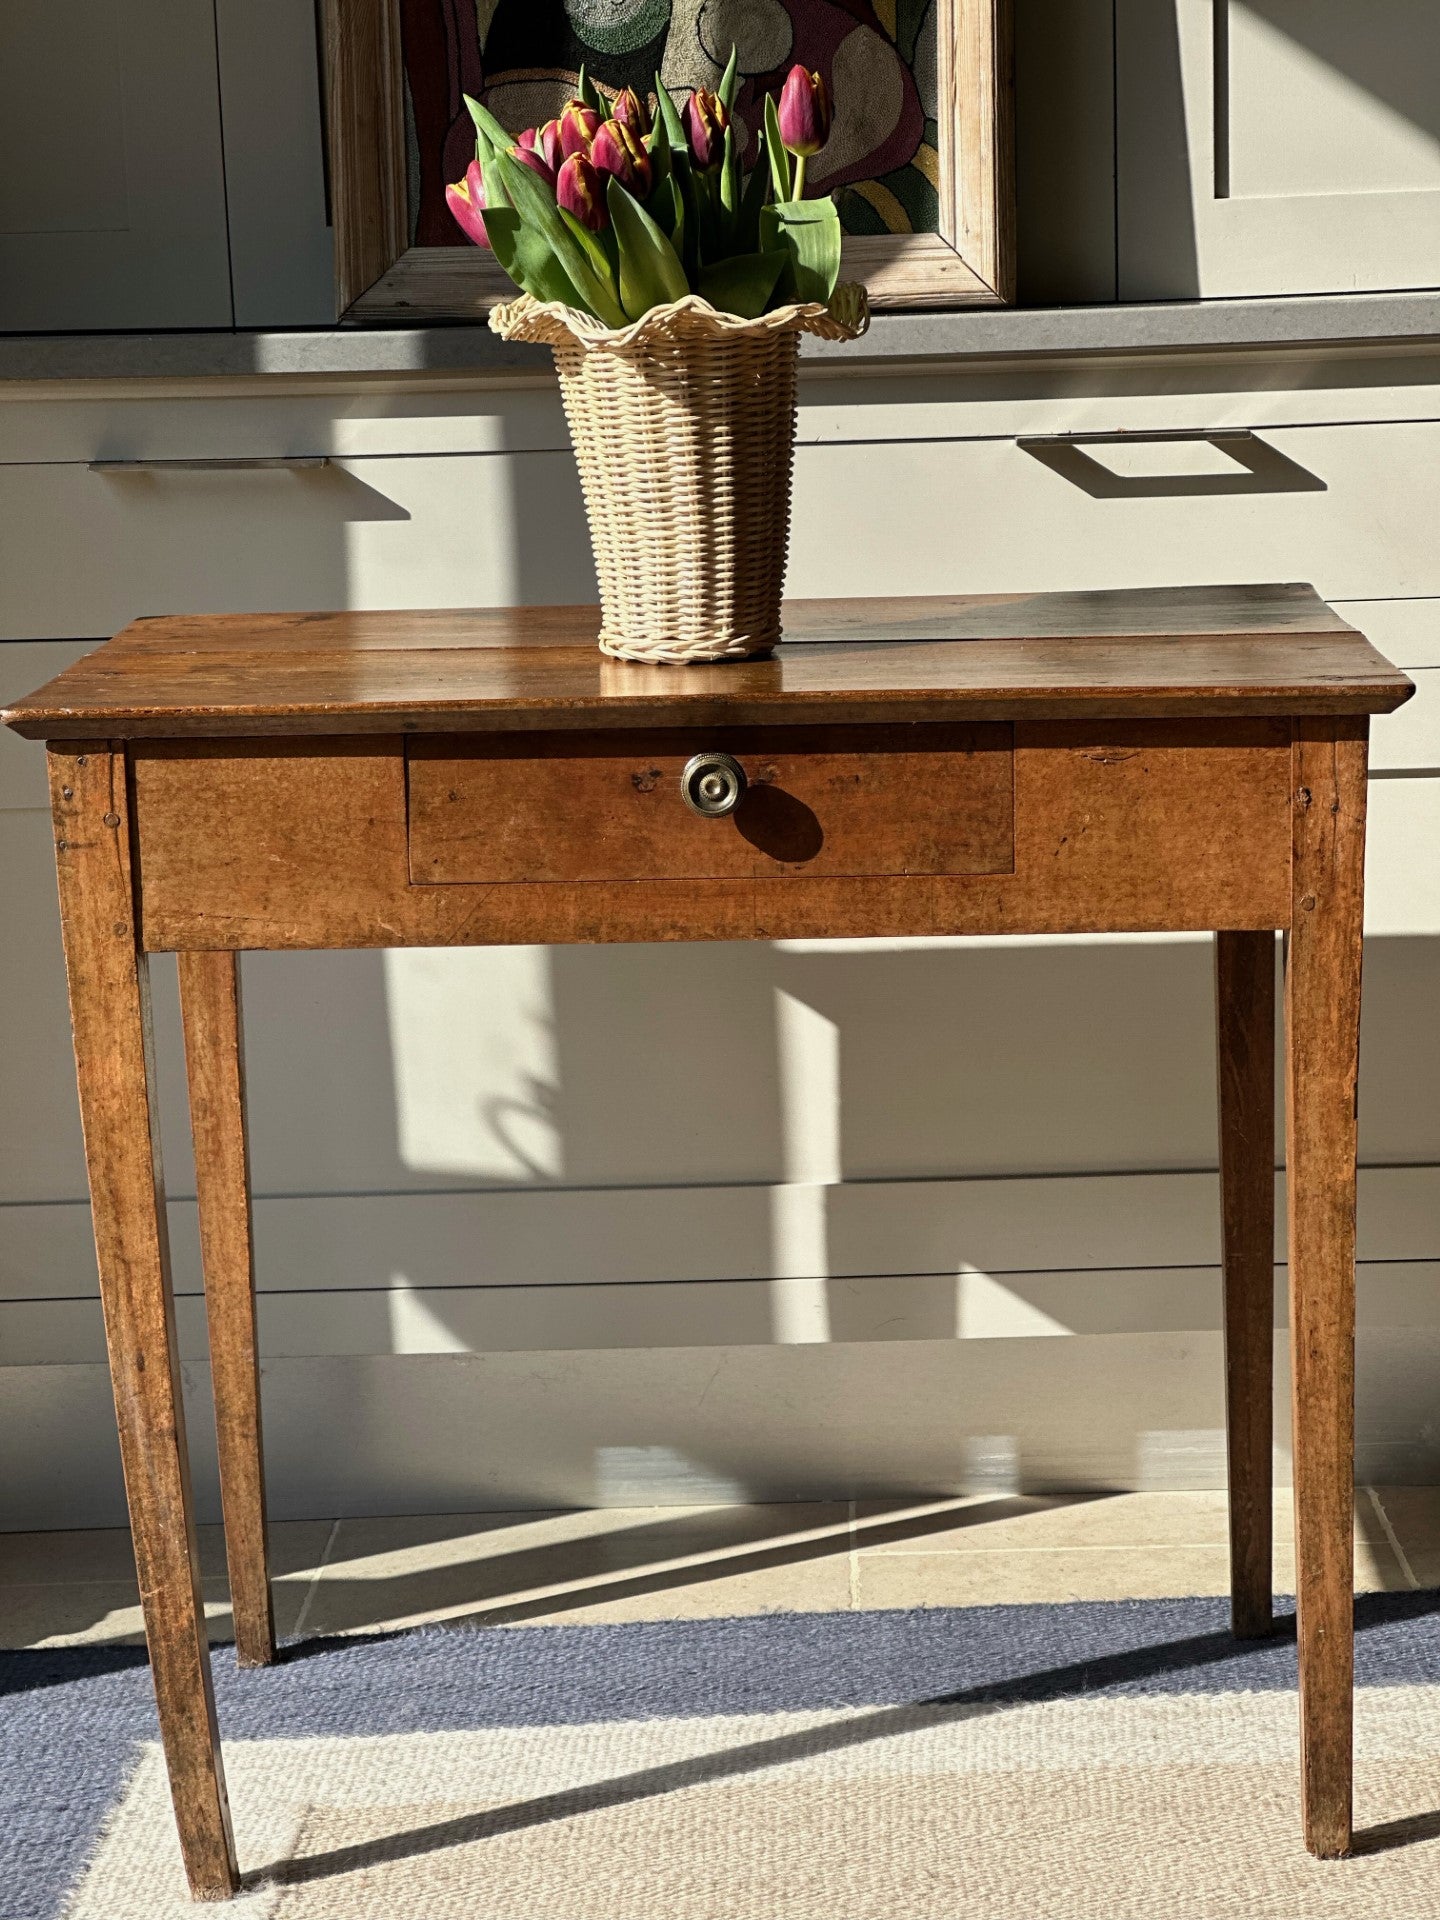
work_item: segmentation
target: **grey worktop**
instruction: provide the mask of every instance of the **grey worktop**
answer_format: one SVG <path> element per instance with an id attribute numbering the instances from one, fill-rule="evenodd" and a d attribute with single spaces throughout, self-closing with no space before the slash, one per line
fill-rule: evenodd
<path id="1" fill-rule="evenodd" d="M 808 362 L 861 365 L 1127 354 L 1440 346 L 1440 291 L 1295 298 L 881 314 L 861 341 L 839 344 L 804 341 Z M 502 343 L 482 325 L 454 324 L 399 329 L 349 326 L 303 331 L 233 331 L 0 337 L 0 381 L 205 377 L 226 378 L 252 374 L 355 377 L 423 373 L 518 373 L 549 366 L 548 349 Z"/>

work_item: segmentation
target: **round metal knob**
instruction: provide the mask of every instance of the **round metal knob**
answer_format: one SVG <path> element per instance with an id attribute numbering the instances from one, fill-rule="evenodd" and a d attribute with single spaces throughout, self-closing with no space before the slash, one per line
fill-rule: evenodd
<path id="1" fill-rule="evenodd" d="M 722 751 L 695 754 L 687 763 L 681 775 L 681 793 L 686 805 L 695 813 L 705 817 L 721 817 L 734 811 L 746 789 L 747 782 L 744 770 L 737 760 Z"/>

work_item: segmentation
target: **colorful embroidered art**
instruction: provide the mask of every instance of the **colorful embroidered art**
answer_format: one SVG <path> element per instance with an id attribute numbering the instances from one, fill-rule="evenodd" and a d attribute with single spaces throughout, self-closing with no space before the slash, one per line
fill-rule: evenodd
<path id="1" fill-rule="evenodd" d="M 829 143 L 811 165 L 810 190 L 836 189 L 843 227 L 854 233 L 934 232 L 938 225 L 936 0 L 401 0 L 414 243 L 423 246 L 466 244 L 444 204 L 445 184 L 462 177 L 475 152 L 473 130 L 462 95 L 474 94 L 515 132 L 553 117 L 573 91 L 582 62 L 599 87 L 611 94 L 628 85 L 650 94 L 656 73 L 674 93 L 717 85 L 733 42 L 742 78 L 735 111 L 750 140 L 745 162 L 753 160 L 758 101 L 779 87 L 796 61 L 823 74 L 835 112 Z"/>

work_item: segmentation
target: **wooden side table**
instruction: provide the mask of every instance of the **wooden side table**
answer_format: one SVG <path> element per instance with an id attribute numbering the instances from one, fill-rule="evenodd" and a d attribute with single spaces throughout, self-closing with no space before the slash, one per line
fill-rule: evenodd
<path id="1" fill-rule="evenodd" d="M 1304 1833 L 1313 1853 L 1342 1856 L 1351 1844 L 1353 1381 L 1356 1113 L 1368 715 L 1397 708 L 1413 687 L 1305 586 L 1014 597 L 798 603 L 787 610 L 787 641 L 774 660 L 670 670 L 605 661 L 593 647 L 594 608 L 141 620 L 3 717 L 48 744 L 62 916 L 100 1278 L 130 1513 L 162 1731 L 187 1871 L 196 1897 L 223 1898 L 238 1885 L 208 1666 L 175 1342 L 150 1040 L 148 954 L 179 953 L 227 1545 L 240 1661 L 272 1660 L 236 951 L 413 945 L 1198 930 L 1216 931 L 1233 1622 L 1241 1636 L 1270 1627 L 1274 930 L 1286 932 L 1287 1162 Z"/>

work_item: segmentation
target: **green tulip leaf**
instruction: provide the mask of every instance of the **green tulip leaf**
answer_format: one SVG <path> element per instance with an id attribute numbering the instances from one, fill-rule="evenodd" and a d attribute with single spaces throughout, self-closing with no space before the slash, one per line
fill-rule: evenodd
<path id="1" fill-rule="evenodd" d="M 781 246 L 789 252 L 796 298 L 802 301 L 828 302 L 838 280 L 841 256 L 841 232 L 838 213 L 832 198 L 827 196 L 815 200 L 793 201 L 766 206 L 761 217 L 762 244 L 766 251 Z"/>
<path id="2" fill-rule="evenodd" d="M 771 184 L 769 169 L 762 154 L 746 179 L 734 231 L 734 244 L 738 252 L 746 253 L 758 251 L 760 239 L 760 218 Z"/>
<path id="3" fill-rule="evenodd" d="M 766 94 L 764 116 L 765 148 L 769 163 L 776 203 L 790 202 L 792 190 L 790 157 L 784 145 L 779 126 L 777 109 L 774 96 Z"/>
<path id="4" fill-rule="evenodd" d="M 751 320 L 763 314 L 790 259 L 788 250 L 777 250 L 733 256 L 705 268 L 700 275 L 699 292 L 718 310 Z"/>
<path id="5" fill-rule="evenodd" d="M 487 220 L 489 211 L 510 208 L 511 204 L 499 176 L 499 169 L 495 161 L 496 148 L 483 132 L 477 129 L 476 148 L 485 192 Z"/>
<path id="6" fill-rule="evenodd" d="M 495 259 L 511 279 L 526 292 L 541 301 L 557 301 L 583 310 L 585 305 L 552 252 L 539 234 L 523 225 L 518 214 L 512 208 L 491 206 L 485 210 L 486 230 Z"/>
<path id="7" fill-rule="evenodd" d="M 725 226 L 728 235 L 733 236 L 733 228 L 741 200 L 741 172 L 733 125 L 727 125 L 725 131 L 722 164 L 720 174 L 720 199 L 726 217 Z"/>
<path id="8" fill-rule="evenodd" d="M 629 319 L 637 319 L 654 306 L 683 298 L 691 289 L 679 257 L 659 226 L 612 175 L 607 182 L 607 200 L 618 246 L 620 303 Z"/>
<path id="9" fill-rule="evenodd" d="M 505 153 L 515 142 L 515 136 L 505 129 L 492 113 L 481 103 L 468 95 L 464 95 L 465 104 L 477 129 L 477 134 L 484 137 L 498 152 Z"/>
<path id="10" fill-rule="evenodd" d="M 732 111 L 737 88 L 738 72 L 738 50 L 733 40 L 731 53 L 718 88 L 718 97 L 728 111 Z"/>
<path id="11" fill-rule="evenodd" d="M 552 190 L 531 170 L 513 159 L 507 152 L 495 156 L 500 180 L 523 224 L 544 240 L 578 295 L 582 306 L 608 326 L 623 326 L 625 317 L 608 271 L 596 267 L 591 251 L 578 240 L 553 196 Z"/>
<path id="12" fill-rule="evenodd" d="M 683 197 L 676 178 L 668 174 L 652 190 L 648 210 L 668 239 L 675 252 L 684 260 L 685 210 Z"/>
<path id="13" fill-rule="evenodd" d="M 566 209 L 558 208 L 560 217 L 573 238 L 587 257 L 593 272 L 613 290 L 615 282 L 615 269 L 606 242 L 610 237 L 609 233 L 599 234 L 588 229 Z"/>
<path id="14" fill-rule="evenodd" d="M 658 121 L 643 144 L 650 157 L 654 182 L 658 184 L 672 176 L 674 169 L 674 159 L 662 125 Z"/>
<path id="15" fill-rule="evenodd" d="M 664 124 L 666 138 L 674 154 L 688 153 L 688 143 L 680 114 L 669 92 L 665 89 L 657 72 L 655 78 L 655 87 L 657 103 L 657 125 Z"/>
<path id="16" fill-rule="evenodd" d="M 577 78 L 576 96 L 589 108 L 605 118 L 609 117 L 606 103 L 587 73 L 586 66 L 582 62 Z"/>

